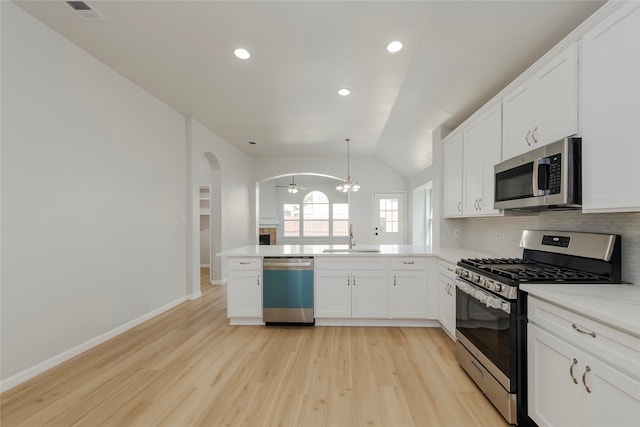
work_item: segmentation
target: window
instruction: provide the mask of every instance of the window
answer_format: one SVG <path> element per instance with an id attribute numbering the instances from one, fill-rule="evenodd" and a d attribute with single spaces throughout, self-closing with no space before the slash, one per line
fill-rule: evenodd
<path id="1" fill-rule="evenodd" d="M 399 200 L 396 198 L 381 198 L 379 201 L 379 221 L 380 227 L 388 233 L 393 232 L 397 233 L 399 228 Z"/>
<path id="2" fill-rule="evenodd" d="M 305 196 L 303 200 L 303 236 L 310 237 L 325 237 L 329 236 L 329 202 L 327 197 L 324 193 L 317 191 L 312 191 Z"/>
<path id="3" fill-rule="evenodd" d="M 284 237 L 296 237 L 300 236 L 300 204 L 284 204 Z"/>
<path id="4" fill-rule="evenodd" d="M 425 218 L 426 222 L 425 227 L 425 244 L 431 247 L 433 239 L 432 237 L 433 233 L 433 216 L 432 195 L 433 191 L 432 186 L 432 182 L 428 182 L 425 187 Z"/>
<path id="5" fill-rule="evenodd" d="M 284 237 L 318 237 L 341 236 L 348 236 L 348 203 L 330 203 L 328 198 L 323 192 L 317 191 L 312 191 L 304 196 L 302 203 L 302 210 L 300 204 L 283 204 L 283 215 Z"/>
<path id="6" fill-rule="evenodd" d="M 347 203 L 334 203 L 332 206 L 333 231 L 332 236 L 348 236 L 348 227 L 349 219 L 348 215 L 349 211 Z"/>

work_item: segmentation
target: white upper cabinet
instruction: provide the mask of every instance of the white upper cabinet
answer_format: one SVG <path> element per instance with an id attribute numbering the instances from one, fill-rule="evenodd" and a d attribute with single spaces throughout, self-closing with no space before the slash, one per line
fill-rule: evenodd
<path id="1" fill-rule="evenodd" d="M 502 158 L 506 160 L 538 147 L 578 133 L 578 45 L 574 43 L 519 86 L 514 89 L 503 98 L 503 135 Z"/>
<path id="2" fill-rule="evenodd" d="M 443 147 L 444 157 L 443 167 L 444 171 L 444 217 L 460 217 L 463 213 L 463 204 L 462 200 L 463 190 L 463 173 L 462 169 L 463 155 L 463 133 L 459 132 L 446 140 Z"/>
<path id="3" fill-rule="evenodd" d="M 501 106 L 499 102 L 464 129 L 463 158 L 463 192 L 464 196 L 463 203 L 463 212 L 465 216 L 482 216 L 500 214 L 499 210 L 494 209 L 494 165 L 500 162 L 501 158 L 502 137 L 501 130 Z"/>
<path id="4" fill-rule="evenodd" d="M 621 7 L 584 35 L 582 40 L 581 69 L 582 84 L 580 109 L 581 115 L 583 171 L 583 212 L 613 212 L 640 211 L 640 2 L 631 1 Z"/>

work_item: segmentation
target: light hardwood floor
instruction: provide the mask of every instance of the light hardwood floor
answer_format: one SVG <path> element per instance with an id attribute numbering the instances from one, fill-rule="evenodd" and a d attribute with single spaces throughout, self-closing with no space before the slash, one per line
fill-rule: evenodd
<path id="1" fill-rule="evenodd" d="M 201 299 L 186 302 L 76 357 L 1 395 L 0 426 L 193 426 L 493 426 L 508 426 L 457 364 L 452 341 L 438 328 L 284 327 L 229 326 L 226 317 L 226 287 L 206 285 Z"/>

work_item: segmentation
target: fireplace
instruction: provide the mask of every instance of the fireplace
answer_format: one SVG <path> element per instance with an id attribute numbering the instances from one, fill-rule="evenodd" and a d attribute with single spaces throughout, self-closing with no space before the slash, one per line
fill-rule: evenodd
<path id="1" fill-rule="evenodd" d="M 269 227 L 267 228 L 259 228 L 259 245 L 276 245 L 276 227 Z"/>

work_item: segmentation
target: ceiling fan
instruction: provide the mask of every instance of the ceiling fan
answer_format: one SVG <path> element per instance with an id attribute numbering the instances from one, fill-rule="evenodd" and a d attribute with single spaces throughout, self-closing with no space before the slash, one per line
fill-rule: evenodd
<path id="1" fill-rule="evenodd" d="M 305 186 L 297 185 L 295 182 L 295 178 L 296 177 L 292 176 L 292 181 L 290 184 L 286 185 L 276 185 L 276 187 L 283 188 L 287 188 L 287 192 L 294 194 L 298 192 L 298 190 L 305 190 L 306 188 Z"/>

